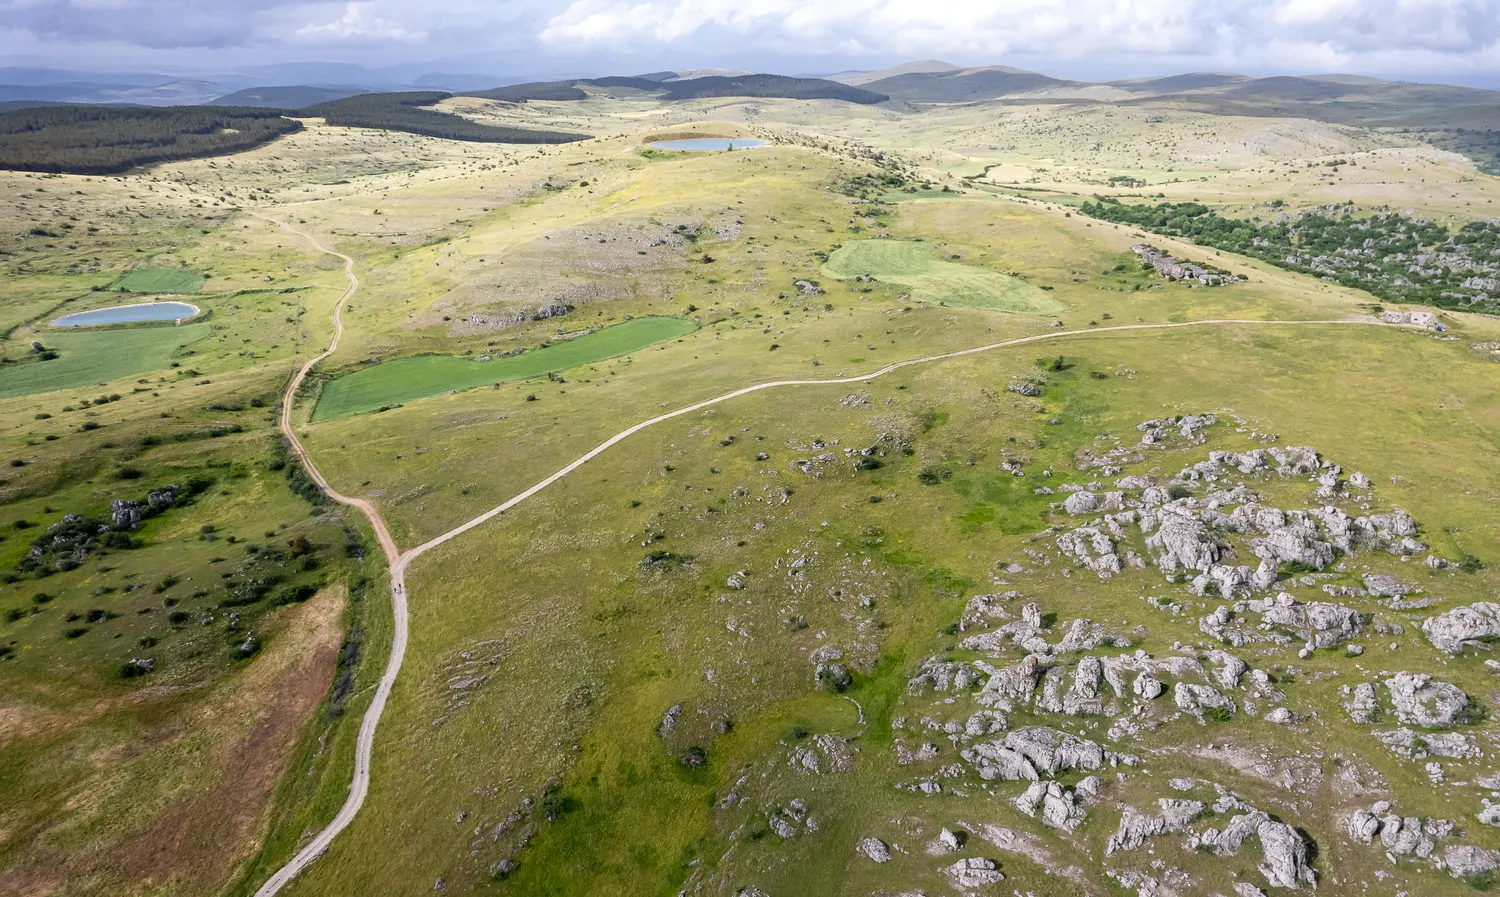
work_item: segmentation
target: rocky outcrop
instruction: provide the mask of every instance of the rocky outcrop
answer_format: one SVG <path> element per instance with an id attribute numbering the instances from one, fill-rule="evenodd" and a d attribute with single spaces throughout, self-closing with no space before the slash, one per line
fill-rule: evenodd
<path id="1" fill-rule="evenodd" d="M 1197 839 L 1196 848 L 1211 850 L 1214 854 L 1222 856 L 1235 856 L 1243 843 L 1258 832 L 1259 827 L 1270 819 L 1263 811 L 1247 808 L 1247 811 L 1234 816 L 1222 831 L 1209 827 Z"/>
<path id="2" fill-rule="evenodd" d="M 1143 265 L 1152 269 L 1165 278 L 1176 281 L 1192 281 L 1205 286 L 1220 286 L 1234 283 L 1242 279 L 1222 269 L 1185 262 L 1148 245 L 1133 245 L 1130 249 L 1139 256 Z"/>
<path id="3" fill-rule="evenodd" d="M 1220 688 L 1231 692 L 1239 687 L 1241 677 L 1249 671 L 1249 666 L 1241 659 L 1228 652 L 1220 650 L 1213 650 L 1207 653 L 1207 660 L 1215 666 L 1214 677 Z"/>
<path id="4" fill-rule="evenodd" d="M 1183 569 L 1205 572 L 1218 560 L 1219 550 L 1202 521 L 1188 514 L 1168 512 L 1163 514 L 1159 528 L 1146 539 L 1147 547 L 1156 552 L 1156 564 L 1165 573 L 1174 574 Z"/>
<path id="5" fill-rule="evenodd" d="M 1267 820 L 1258 826 L 1257 833 L 1261 843 L 1263 861 L 1258 868 L 1272 887 L 1297 889 L 1302 882 L 1316 887 L 1316 873 L 1307 865 L 1307 846 L 1302 837 L 1293 827 L 1285 823 Z"/>
<path id="6" fill-rule="evenodd" d="M 1036 780 L 1054 775 L 1061 770 L 1093 771 L 1102 767 L 1106 760 L 1104 751 L 1097 743 L 1046 727 L 1027 727 L 1010 732 L 1004 739 L 975 745 L 961 753 L 962 758 L 978 769 L 981 779 L 1011 781 Z"/>
<path id="7" fill-rule="evenodd" d="M 966 663 L 944 661 L 939 654 L 925 661 L 914 676 L 908 680 L 908 695 L 919 696 L 925 694 L 929 688 L 939 692 L 957 691 L 962 692 L 969 690 L 983 681 L 983 677 Z"/>
<path id="8" fill-rule="evenodd" d="M 1073 557 L 1083 566 L 1095 572 L 1103 579 L 1122 572 L 1122 562 L 1116 551 L 1116 544 L 1108 535 L 1093 527 L 1082 527 L 1060 534 L 1057 539 L 1057 545 L 1064 553 Z M 1080 492 L 1068 497 L 1069 502 L 1081 495 L 1091 494 Z"/>
<path id="9" fill-rule="evenodd" d="M 1481 602 L 1471 605 L 1457 608 L 1427 619 L 1422 624 L 1423 632 L 1434 647 L 1451 654 L 1461 653 L 1466 644 L 1487 639 L 1500 638 L 1500 603 Z"/>
<path id="10" fill-rule="evenodd" d="M 1439 842 L 1453 834 L 1455 827 L 1450 820 L 1404 817 L 1393 811 L 1390 802 L 1382 800 L 1375 803 L 1368 810 L 1360 809 L 1348 814 L 1344 820 L 1346 832 L 1351 840 L 1372 845 L 1378 836 L 1380 845 L 1390 857 L 1405 856 L 1428 858 L 1432 856 Z"/>
<path id="11" fill-rule="evenodd" d="M 1380 711 L 1377 695 L 1374 685 L 1367 682 L 1356 684 L 1350 692 L 1350 698 L 1345 703 L 1345 707 L 1354 723 L 1367 724 L 1373 722 L 1378 718 Z"/>
<path id="12" fill-rule="evenodd" d="M 1035 781 L 1013 802 L 1018 810 L 1027 816 L 1036 817 L 1039 813 L 1042 822 L 1050 827 L 1071 832 L 1085 817 L 1085 812 L 1079 804 L 1075 791 L 1067 789 L 1055 781 L 1044 782 Z"/>
<path id="13" fill-rule="evenodd" d="M 1252 541 L 1252 550 L 1255 555 L 1274 564 L 1293 563 L 1320 570 L 1331 564 L 1335 557 L 1332 545 L 1318 539 L 1317 530 L 1308 524 L 1273 527 L 1263 539 Z"/>
<path id="14" fill-rule="evenodd" d="M 943 870 L 945 876 L 953 886 L 961 890 L 969 890 L 986 887 L 1003 881 L 1005 877 L 999 870 L 995 862 L 986 858 L 973 857 L 960 860 Z"/>
<path id="15" fill-rule="evenodd" d="M 1102 701 L 1099 689 L 1102 675 L 1102 666 L 1100 660 L 1091 654 L 1082 658 L 1075 669 L 1072 684 L 1063 699 L 1063 711 L 1070 715 L 1098 715 L 1102 708 Z"/>
<path id="16" fill-rule="evenodd" d="M 1401 723 L 1429 728 L 1444 728 L 1454 725 L 1466 714 L 1469 704 L 1469 696 L 1456 686 L 1422 673 L 1402 672 L 1385 681 L 1393 702 L 1396 717 Z"/>
<path id="17" fill-rule="evenodd" d="M 830 734 L 815 736 L 808 744 L 802 744 L 794 748 L 789 759 L 789 764 L 800 771 L 818 775 L 845 772 L 854 766 L 853 749 L 844 738 Z"/>
<path id="18" fill-rule="evenodd" d="M 1472 845 L 1455 845 L 1447 848 L 1443 855 L 1443 862 L 1450 874 L 1455 878 L 1471 878 L 1486 875 L 1496 870 L 1497 862 L 1494 853 Z"/>
<path id="19" fill-rule="evenodd" d="M 1107 841 L 1105 852 L 1106 856 L 1140 847 L 1147 838 L 1184 831 L 1205 807 L 1201 801 L 1163 798 L 1158 801 L 1160 811 L 1154 815 L 1145 815 L 1129 806 L 1125 807 L 1117 830 Z"/>
<path id="20" fill-rule="evenodd" d="M 981 705 L 1009 710 L 1028 704 L 1034 694 L 1042 666 L 1042 658 L 1035 654 L 1031 654 L 1018 663 L 1003 669 L 999 669 L 975 663 L 990 676 L 976 698 Z"/>
<path id="21" fill-rule="evenodd" d="M 1403 727 L 1391 731 L 1375 733 L 1376 738 L 1397 754 L 1406 758 L 1420 760 L 1430 755 L 1457 759 L 1476 759 L 1482 756 L 1472 737 L 1459 733 L 1419 733 L 1409 728 Z"/>
<path id="22" fill-rule="evenodd" d="M 1214 711 L 1232 716 L 1237 712 L 1237 706 L 1234 700 L 1211 686 L 1188 683 L 1178 681 L 1173 688 L 1174 702 L 1180 710 L 1197 718 L 1200 722 L 1204 721 L 1205 713 Z"/>

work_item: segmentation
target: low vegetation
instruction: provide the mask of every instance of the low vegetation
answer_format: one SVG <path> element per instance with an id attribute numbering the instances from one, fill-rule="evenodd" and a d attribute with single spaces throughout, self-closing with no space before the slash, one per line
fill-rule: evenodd
<path id="1" fill-rule="evenodd" d="M 1480 311 L 1500 311 L 1500 226 L 1492 221 L 1469 221 L 1452 230 L 1441 224 L 1399 212 L 1383 211 L 1362 215 L 1355 206 L 1323 206 L 1297 214 L 1281 213 L 1279 201 L 1266 205 L 1271 221 L 1229 218 L 1200 203 L 1165 203 L 1155 206 L 1128 204 L 1106 197 L 1082 204 L 1082 212 L 1102 220 L 1128 224 L 1164 235 L 1184 238 L 1199 244 L 1254 257 L 1277 266 L 1366 291 L 1387 301 Z"/>
<path id="2" fill-rule="evenodd" d="M 588 139 L 588 135 L 517 127 L 490 125 L 428 108 L 452 96 L 441 91 L 363 94 L 307 107 L 300 114 L 321 117 L 333 125 L 397 131 L 444 139 L 475 142 L 529 144 L 556 144 Z"/>

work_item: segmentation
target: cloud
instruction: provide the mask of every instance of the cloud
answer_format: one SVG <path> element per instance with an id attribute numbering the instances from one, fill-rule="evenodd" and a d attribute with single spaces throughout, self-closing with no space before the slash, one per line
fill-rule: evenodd
<path id="1" fill-rule="evenodd" d="M 1357 64 L 1366 58 L 1391 63 L 1464 59 L 1469 67 L 1500 68 L 1500 0 L 1074 0 L 1065 4 L 1049 0 L 818 0 L 576 0 L 539 30 L 539 41 L 560 52 L 637 51 L 694 45 L 699 48 L 751 47 L 783 55 L 849 53 L 889 58 L 910 58 L 929 55 L 998 60 L 1011 56 L 1073 60 L 1108 58 L 1199 60 L 1236 65 L 1305 67 L 1309 59 L 1328 64 Z"/>
<path id="2" fill-rule="evenodd" d="M 1500 72 L 1500 0 L 861 0 L 20 0 L 18 0 L 0 0 L 0 55 L 42 54 L 70 67 L 126 59 L 153 67 L 190 59 L 194 65 L 253 64 L 322 56 L 385 65 L 422 56 L 452 58 L 497 74 L 596 74 L 696 65 L 794 72 L 876 67 L 929 56 L 967 64 L 1005 63 L 1076 76 L 1122 76 L 1202 69 L 1305 72 L 1339 70 L 1436 78 Z"/>
<path id="3" fill-rule="evenodd" d="M 254 39 L 256 16 L 247 14 L 235 3 L 203 3 L 192 0 L 0 0 L 0 17 L 3 27 L 19 37 L 6 48 L 24 52 L 28 41 L 73 45 L 97 42 L 124 43 L 151 50 L 240 46 Z M 260 7 L 268 10 L 283 4 L 285 0 L 269 0 Z M 69 59 L 68 64 L 77 65 L 81 60 Z"/>
<path id="4" fill-rule="evenodd" d="M 298 38 L 326 38 L 336 40 L 420 42 L 426 40 L 426 31 L 413 31 L 373 14 L 370 2 L 350 2 L 345 5 L 343 14 L 336 19 L 320 24 L 307 24 L 295 31 Z"/>

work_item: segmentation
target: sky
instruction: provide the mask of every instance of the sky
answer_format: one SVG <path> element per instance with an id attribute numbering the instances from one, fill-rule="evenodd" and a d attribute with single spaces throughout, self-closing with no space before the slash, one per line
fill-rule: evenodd
<path id="1" fill-rule="evenodd" d="M 626 74 L 670 69 L 717 67 L 800 74 L 881 67 L 934 57 L 958 64 L 1007 64 L 1067 77 L 1100 79 L 1202 71 L 1305 74 L 1341 72 L 1500 87 L 1500 0 L 887 0 L 361 0 L 329 3 L 300 0 L 0 0 L 0 64 L 91 70 L 217 70 L 263 64 L 322 61 L 413 71 L 455 71 L 530 77 Z"/>

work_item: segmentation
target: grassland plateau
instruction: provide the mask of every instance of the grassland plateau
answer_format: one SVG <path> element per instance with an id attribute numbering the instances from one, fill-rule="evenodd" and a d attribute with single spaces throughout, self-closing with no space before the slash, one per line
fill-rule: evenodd
<path id="1" fill-rule="evenodd" d="M 1439 141 L 1459 126 L 1456 100 L 1429 134 L 1366 86 L 1371 120 L 1341 119 L 1320 99 L 1273 116 L 1245 83 L 1089 86 L 998 70 L 970 80 L 935 71 L 844 82 L 579 80 L 405 101 L 355 98 L 342 112 L 411 118 L 406 131 L 299 109 L 274 139 L 110 174 L 0 171 L 0 441 L 0 894 L 483 894 L 1235 894 L 1462 895 L 1491 888 L 1500 863 L 1494 639 L 1499 638 L 1500 336 L 1486 273 L 1499 181 Z M 58 316 L 120 304 L 190 294 L 200 318 L 61 332 Z M 767 141 L 752 152 L 664 152 L 650 143 L 697 136 Z"/>

